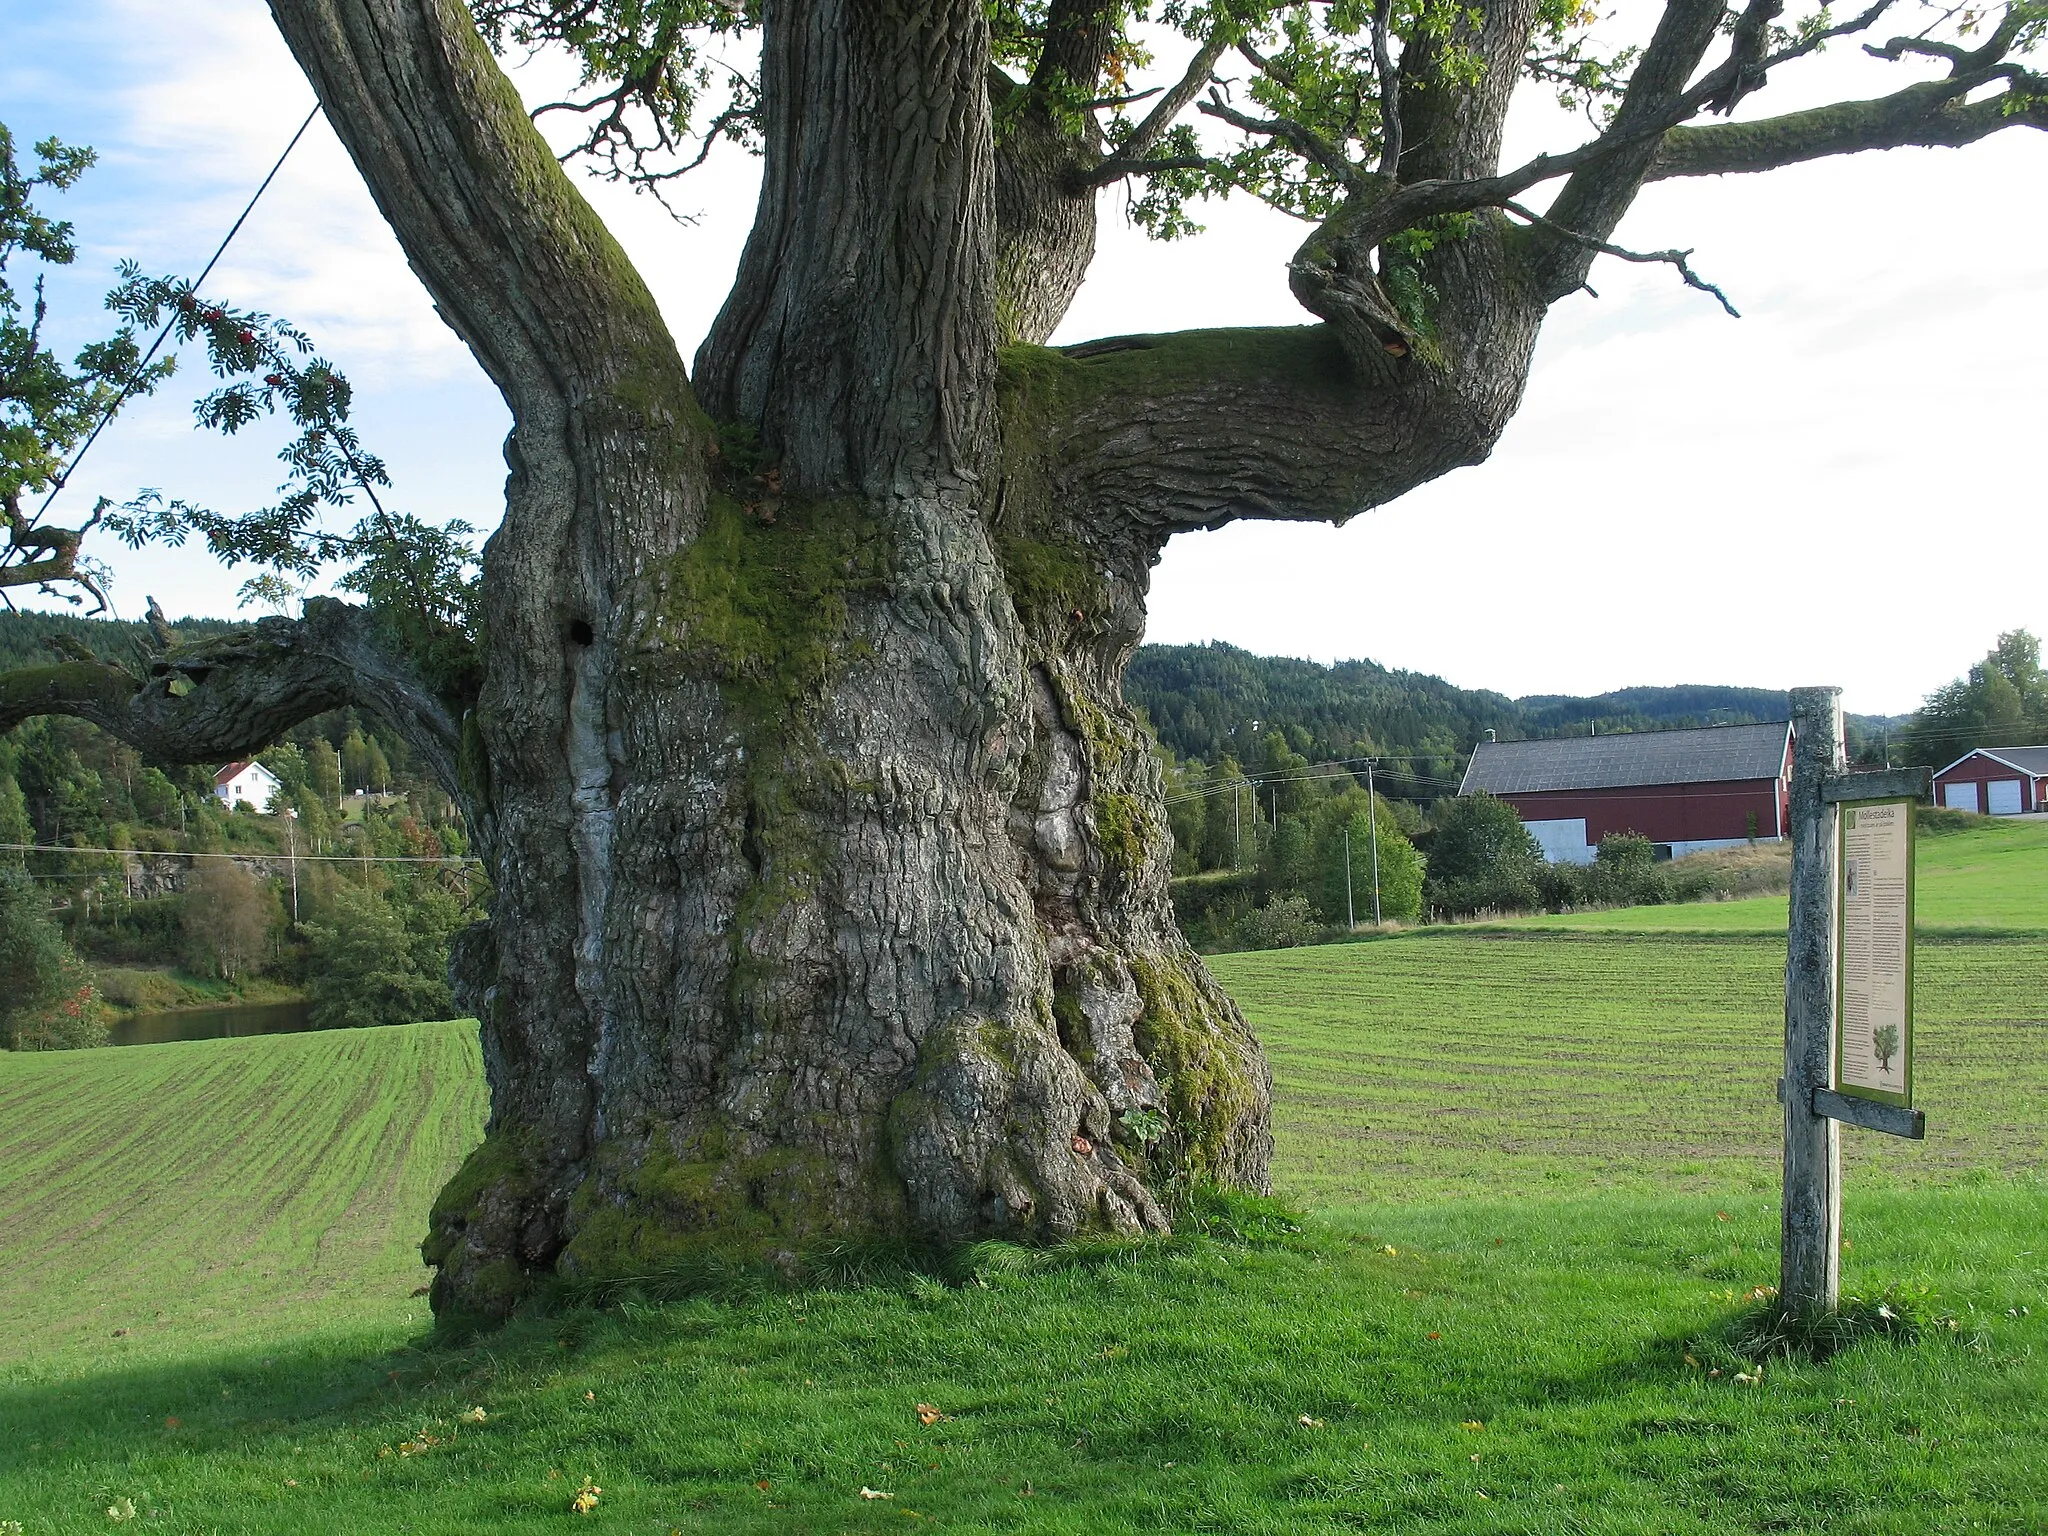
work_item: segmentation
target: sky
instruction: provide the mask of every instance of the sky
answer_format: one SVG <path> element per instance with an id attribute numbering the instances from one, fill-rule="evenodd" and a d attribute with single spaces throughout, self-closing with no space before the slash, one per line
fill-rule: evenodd
<path id="1" fill-rule="evenodd" d="M 1756 176 L 1666 183 L 1647 189 L 1616 238 L 1638 249 L 1683 247 L 1743 313 L 1738 321 L 1662 267 L 1598 261 L 1591 286 L 1552 310 L 1519 413 L 1491 457 L 1338 528 L 1247 523 L 1175 539 L 1155 573 L 1148 640 L 1225 641 L 1259 653 L 1376 661 L 1518 696 L 1654 684 L 1841 685 L 1848 710 L 1900 714 L 1984 655 L 2001 630 L 2048 632 L 2041 456 L 2048 378 L 2038 363 L 2048 326 L 2048 134 L 2017 128 L 1962 151 L 1898 149 Z M 313 103 L 259 0 L 172 7 L 146 0 L 0 0 L 0 116 L 22 145 L 50 134 L 98 148 L 101 164 L 50 208 L 77 224 L 80 260 L 49 278 L 56 337 L 73 346 L 105 329 L 99 302 L 124 257 L 153 272 L 196 275 Z M 390 464 L 399 508 L 492 528 L 502 507 L 504 406 L 429 302 L 325 122 L 316 120 L 214 272 L 211 295 L 291 318 L 352 378 L 364 440 Z M 1283 270 L 1306 227 L 1240 198 L 1203 208 L 1201 238 L 1160 246 L 1129 227 L 1112 193 L 1090 277 L 1054 341 L 1197 326 L 1305 323 Z M 263 504 L 280 478 L 277 430 L 226 440 L 194 431 L 189 406 L 202 376 L 191 365 L 159 396 L 126 411 L 94 449 L 51 515 L 60 522 L 150 486 L 224 511 Z M 729 152 L 689 179 L 676 198 L 690 225 L 617 187 L 582 182 L 645 275 L 687 357 L 717 314 L 752 216 L 757 163 Z M 130 552 L 107 541 L 119 612 L 136 617 L 151 593 L 172 613 L 230 614 L 242 579 L 196 550 Z M 1839 48 L 1751 101 L 1760 113 L 1894 88 L 1900 69 Z M 1539 98 L 1511 121 L 1509 158 L 1576 142 L 1582 132 Z M 1655 16 L 1647 0 L 1621 0 L 1606 27 L 1617 36 Z M 530 101 L 562 80 L 545 59 L 516 73 Z"/>

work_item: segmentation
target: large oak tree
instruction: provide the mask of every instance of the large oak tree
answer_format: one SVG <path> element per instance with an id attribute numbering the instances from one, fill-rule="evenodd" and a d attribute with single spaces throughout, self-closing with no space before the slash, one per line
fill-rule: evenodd
<path id="1" fill-rule="evenodd" d="M 1668 0 L 1641 50 L 1600 57 L 1560 0 L 1219 0 L 1170 8 L 1189 63 L 1172 87 L 1143 96 L 1124 83 L 1138 47 L 1122 0 L 500 0 L 270 0 L 277 22 L 418 275 L 511 407 L 505 519 L 487 547 L 473 630 L 333 602 L 157 658 L 144 676 L 84 658 L 0 679 L 0 724 L 42 711 L 80 715 L 165 760 L 241 755 L 313 712 L 354 703 L 400 731 L 458 798 L 496 885 L 492 919 L 457 944 L 457 984 L 481 1019 L 493 1104 L 488 1138 L 436 1204 L 427 1246 L 441 1311 L 502 1316 L 549 1271 L 591 1279 L 651 1274 L 715 1253 L 791 1264 L 808 1246 L 875 1236 L 941 1241 L 1165 1228 L 1185 1183 L 1266 1184 L 1270 1077 L 1255 1038 L 1173 927 L 1158 773 L 1119 682 L 1142 628 L 1148 571 L 1173 533 L 1249 518 L 1341 521 L 1487 454 L 1518 402 L 1546 308 L 1578 287 L 1644 185 L 1902 145 L 1959 146 L 2010 126 L 2048 127 L 2048 89 L 2019 62 L 2043 30 L 2039 7 L 1781 18 L 1782 0 Z M 1088 269 L 1101 189 L 1134 180 L 1140 219 L 1176 233 L 1188 198 L 1233 186 L 1311 221 L 1287 280 L 1320 324 L 1044 345 Z M 740 139 L 765 157 L 758 212 L 730 297 L 691 368 L 629 260 L 576 190 L 495 60 L 492 46 L 567 45 L 582 59 L 585 95 L 564 102 L 604 170 L 657 187 L 714 138 Z M 1744 101 L 1829 40 L 1885 37 L 1873 48 L 1906 71 L 1892 94 L 1769 117 Z M 1502 127 L 1517 86 L 1564 91 L 1591 109 L 1585 141 L 1503 168 Z M 718 86 L 712 56 L 758 33 L 758 66 Z"/>

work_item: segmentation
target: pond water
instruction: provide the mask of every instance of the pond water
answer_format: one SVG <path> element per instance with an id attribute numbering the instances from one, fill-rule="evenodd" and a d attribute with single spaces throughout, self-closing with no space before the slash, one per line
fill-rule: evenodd
<path id="1" fill-rule="evenodd" d="M 109 1025 L 109 1044 L 127 1045 L 307 1031 L 310 1027 L 310 1004 L 302 1000 L 281 1003 L 132 1014 Z"/>

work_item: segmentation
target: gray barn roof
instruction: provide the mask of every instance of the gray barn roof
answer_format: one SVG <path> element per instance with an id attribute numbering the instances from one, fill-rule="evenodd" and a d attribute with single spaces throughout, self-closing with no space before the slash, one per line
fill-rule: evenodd
<path id="1" fill-rule="evenodd" d="M 1465 796 L 1482 790 L 1498 795 L 1572 789 L 1591 789 L 1776 778 L 1782 770 L 1791 724 L 1783 721 L 1752 725 L 1508 742 L 1481 742 L 1475 749 L 1459 792 Z"/>
<path id="2" fill-rule="evenodd" d="M 1939 772 L 1944 774 L 1979 753 L 1999 760 L 2020 771 L 2033 776 L 2048 775 L 2048 745 L 2011 747 L 2001 746 L 1975 749 Z"/>

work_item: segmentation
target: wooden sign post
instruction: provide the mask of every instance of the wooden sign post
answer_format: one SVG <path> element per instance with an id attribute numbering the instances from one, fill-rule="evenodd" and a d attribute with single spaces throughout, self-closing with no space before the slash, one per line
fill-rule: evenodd
<path id="1" fill-rule="evenodd" d="M 1923 768 L 1847 774 L 1838 688 L 1802 688 L 1791 691 L 1794 752 L 1789 811 L 1793 846 L 1786 981 L 1785 1066 L 1780 1091 L 1784 1112 L 1784 1173 L 1779 1306 L 1801 1314 L 1835 1311 L 1839 1297 L 1841 1175 L 1839 1129 L 1842 1121 L 1913 1139 L 1924 1138 L 1924 1115 L 1910 1107 L 1909 1041 L 1912 922 L 1910 803 L 1929 792 L 1930 774 Z M 1849 1021 L 1859 1051 L 1872 1030 L 1888 1027 L 1870 1013 L 1903 1004 L 1907 1024 L 1883 1063 L 1881 1092 L 1851 1074 L 1837 1080 L 1844 1047 L 1843 984 L 1845 880 L 1861 881 L 1848 905 L 1859 925 L 1848 935 L 1858 968 L 1850 982 L 1856 999 Z M 1843 858 L 1844 807 L 1905 802 L 1903 886 L 1891 889 L 1899 854 L 1891 841 L 1870 842 L 1900 830 L 1885 816 L 1866 824 L 1851 867 Z"/>

